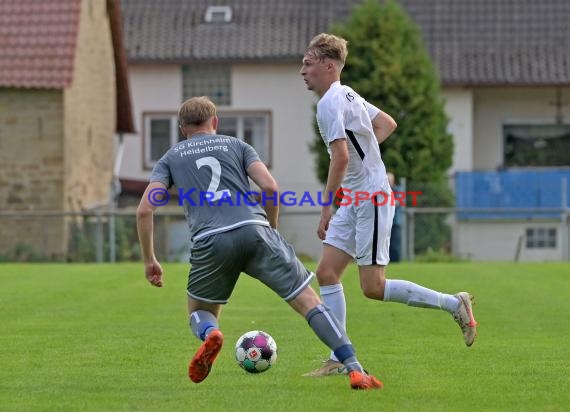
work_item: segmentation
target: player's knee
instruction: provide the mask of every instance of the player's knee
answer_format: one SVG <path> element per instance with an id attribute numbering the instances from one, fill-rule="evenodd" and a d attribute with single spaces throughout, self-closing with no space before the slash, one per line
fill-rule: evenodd
<path id="1" fill-rule="evenodd" d="M 340 282 L 340 275 L 330 268 L 322 267 L 318 267 L 316 273 L 317 280 L 320 286 L 329 285 L 335 284 Z"/>
<path id="2" fill-rule="evenodd" d="M 378 290 L 374 289 L 364 289 L 363 292 L 364 296 L 370 299 L 378 300 L 382 300 L 383 298 L 383 293 L 380 293 Z"/>
<path id="3" fill-rule="evenodd" d="M 376 282 L 362 285 L 362 289 L 364 296 L 370 299 L 379 300 L 384 300 L 384 286 L 383 282 Z"/>

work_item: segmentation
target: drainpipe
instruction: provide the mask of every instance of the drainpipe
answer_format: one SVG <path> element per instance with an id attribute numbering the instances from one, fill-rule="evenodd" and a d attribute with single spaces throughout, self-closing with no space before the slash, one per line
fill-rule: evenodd
<path id="1" fill-rule="evenodd" d="M 117 204 L 117 199 L 121 192 L 121 187 L 119 178 L 120 164 L 121 166 L 124 150 L 124 143 L 123 134 L 119 132 L 118 139 L 118 143 L 112 179 L 110 186 L 109 213 L 109 260 L 112 264 L 116 262 L 116 244 L 115 221 L 115 211 Z"/>

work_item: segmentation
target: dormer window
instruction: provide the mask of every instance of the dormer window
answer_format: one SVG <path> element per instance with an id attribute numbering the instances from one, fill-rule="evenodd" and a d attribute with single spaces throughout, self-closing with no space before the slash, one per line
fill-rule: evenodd
<path id="1" fill-rule="evenodd" d="M 208 23 L 227 23 L 231 22 L 232 18 L 232 10 L 230 6 L 209 6 L 206 10 L 205 17 L 205 21 Z"/>

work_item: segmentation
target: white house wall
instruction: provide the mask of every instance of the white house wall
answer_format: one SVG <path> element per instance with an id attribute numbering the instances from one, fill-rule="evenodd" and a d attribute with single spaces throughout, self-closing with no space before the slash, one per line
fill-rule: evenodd
<path id="1" fill-rule="evenodd" d="M 307 147 L 313 138 L 312 122 L 314 118 L 312 105 L 315 100 L 312 92 L 307 91 L 299 73 L 299 65 L 291 64 L 285 65 L 235 65 L 232 72 L 232 99 L 233 107 L 239 109 L 270 109 L 272 113 L 272 161 L 271 170 L 277 179 L 282 190 L 319 190 L 321 186 L 315 177 L 314 158 Z"/>
<path id="2" fill-rule="evenodd" d="M 133 65 L 129 67 L 130 82 L 132 94 L 134 123 L 137 135 L 126 135 L 124 139 L 124 155 L 120 170 L 120 177 L 124 179 L 141 180 L 148 180 L 150 172 L 143 169 L 143 130 L 142 117 L 144 112 L 177 111 L 181 103 L 182 95 L 182 74 L 180 65 Z"/>
<path id="3" fill-rule="evenodd" d="M 518 259 L 522 261 L 533 261 L 537 262 L 548 261 L 559 261 L 566 255 L 562 249 L 565 243 L 562 231 L 568 229 L 561 226 L 559 221 L 546 222 L 492 221 L 483 222 L 479 221 L 472 222 L 458 222 L 456 234 L 457 255 L 477 261 L 514 261 L 517 254 L 517 245 L 520 238 L 522 243 Z M 527 249 L 524 237 L 527 228 L 536 228 L 534 227 L 557 228 L 557 237 L 556 248 Z"/>
<path id="4" fill-rule="evenodd" d="M 443 94 L 445 101 L 445 110 L 449 120 L 448 127 L 448 131 L 453 137 L 454 147 L 452 168 L 447 173 L 452 174 L 457 171 L 469 171 L 473 169 L 473 92 L 471 89 L 457 88 L 448 88 L 443 90 Z"/>
<path id="5" fill-rule="evenodd" d="M 472 95 L 472 105 L 473 119 L 471 127 L 473 131 L 473 140 L 469 142 L 466 134 L 457 127 L 462 115 L 465 120 L 466 110 L 461 111 L 461 107 L 467 108 L 466 101 L 450 93 L 451 89 L 444 90 L 447 101 L 446 109 L 451 119 L 450 130 L 454 135 L 455 150 L 453 168 L 457 170 L 493 170 L 503 165 L 504 150 L 503 129 L 504 124 L 531 123 L 554 123 L 556 119 L 556 90 L 552 87 L 533 88 L 511 87 L 488 87 L 473 89 L 465 92 Z M 525 234 L 526 228 L 535 227 L 559 227 L 559 222 L 550 223 L 514 221 L 478 221 L 474 222 L 459 222 L 454 232 L 456 237 L 454 253 L 475 260 L 514 260 L 518 239 Z M 520 261 L 546 261 L 567 259 L 568 254 L 567 237 L 567 229 L 559 228 L 557 247 L 553 249 L 527 249 L 524 240 L 519 255 Z M 570 114 L 569 106 L 563 106 L 563 115 L 567 120 Z M 562 97 L 568 96 L 567 88 Z M 468 150 L 472 153 L 470 160 Z"/>
<path id="6" fill-rule="evenodd" d="M 504 145 L 503 140 L 503 126 L 506 122 L 511 123 L 551 123 L 555 122 L 556 108 L 554 103 L 556 99 L 556 92 L 553 87 L 535 88 L 509 88 L 497 87 L 495 88 L 477 88 L 474 92 L 474 116 L 473 167 L 478 170 L 487 169 L 495 169 L 503 164 Z M 566 104 L 563 108 L 563 113 L 567 123 L 570 118 L 570 105 Z M 570 94 L 570 89 L 566 88 L 563 96 L 566 100 Z"/>

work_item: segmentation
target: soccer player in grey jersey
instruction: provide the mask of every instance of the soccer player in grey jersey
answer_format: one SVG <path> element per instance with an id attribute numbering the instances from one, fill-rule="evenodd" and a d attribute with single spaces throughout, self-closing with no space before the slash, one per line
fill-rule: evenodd
<path id="1" fill-rule="evenodd" d="M 150 181 L 137 210 L 137 226 L 147 280 L 156 287 L 163 287 L 163 271 L 155 256 L 153 242 L 153 215 L 156 208 L 156 192 L 165 190 L 174 185 L 179 189 L 192 239 L 191 263 L 187 291 L 191 331 L 203 342 L 189 364 L 189 378 L 197 384 L 207 377 L 223 343 L 223 337 L 218 324 L 222 305 L 227 302 L 242 271 L 268 285 L 296 311 L 304 316 L 315 333 L 334 353 L 349 373 L 351 388 L 356 389 L 379 389 L 383 384 L 373 376 L 366 373 L 358 361 L 351 343 L 344 330 L 310 285 L 313 276 L 298 260 L 292 248 L 275 229 L 278 222 L 278 189 L 275 181 L 252 147 L 235 138 L 216 134 L 218 120 L 215 106 L 207 97 L 195 97 L 184 102 L 179 112 L 180 130 L 188 139 L 178 143 L 160 159 L 153 170 Z M 265 196 L 264 209 L 247 196 L 249 189 L 248 176 L 258 185 Z"/>

